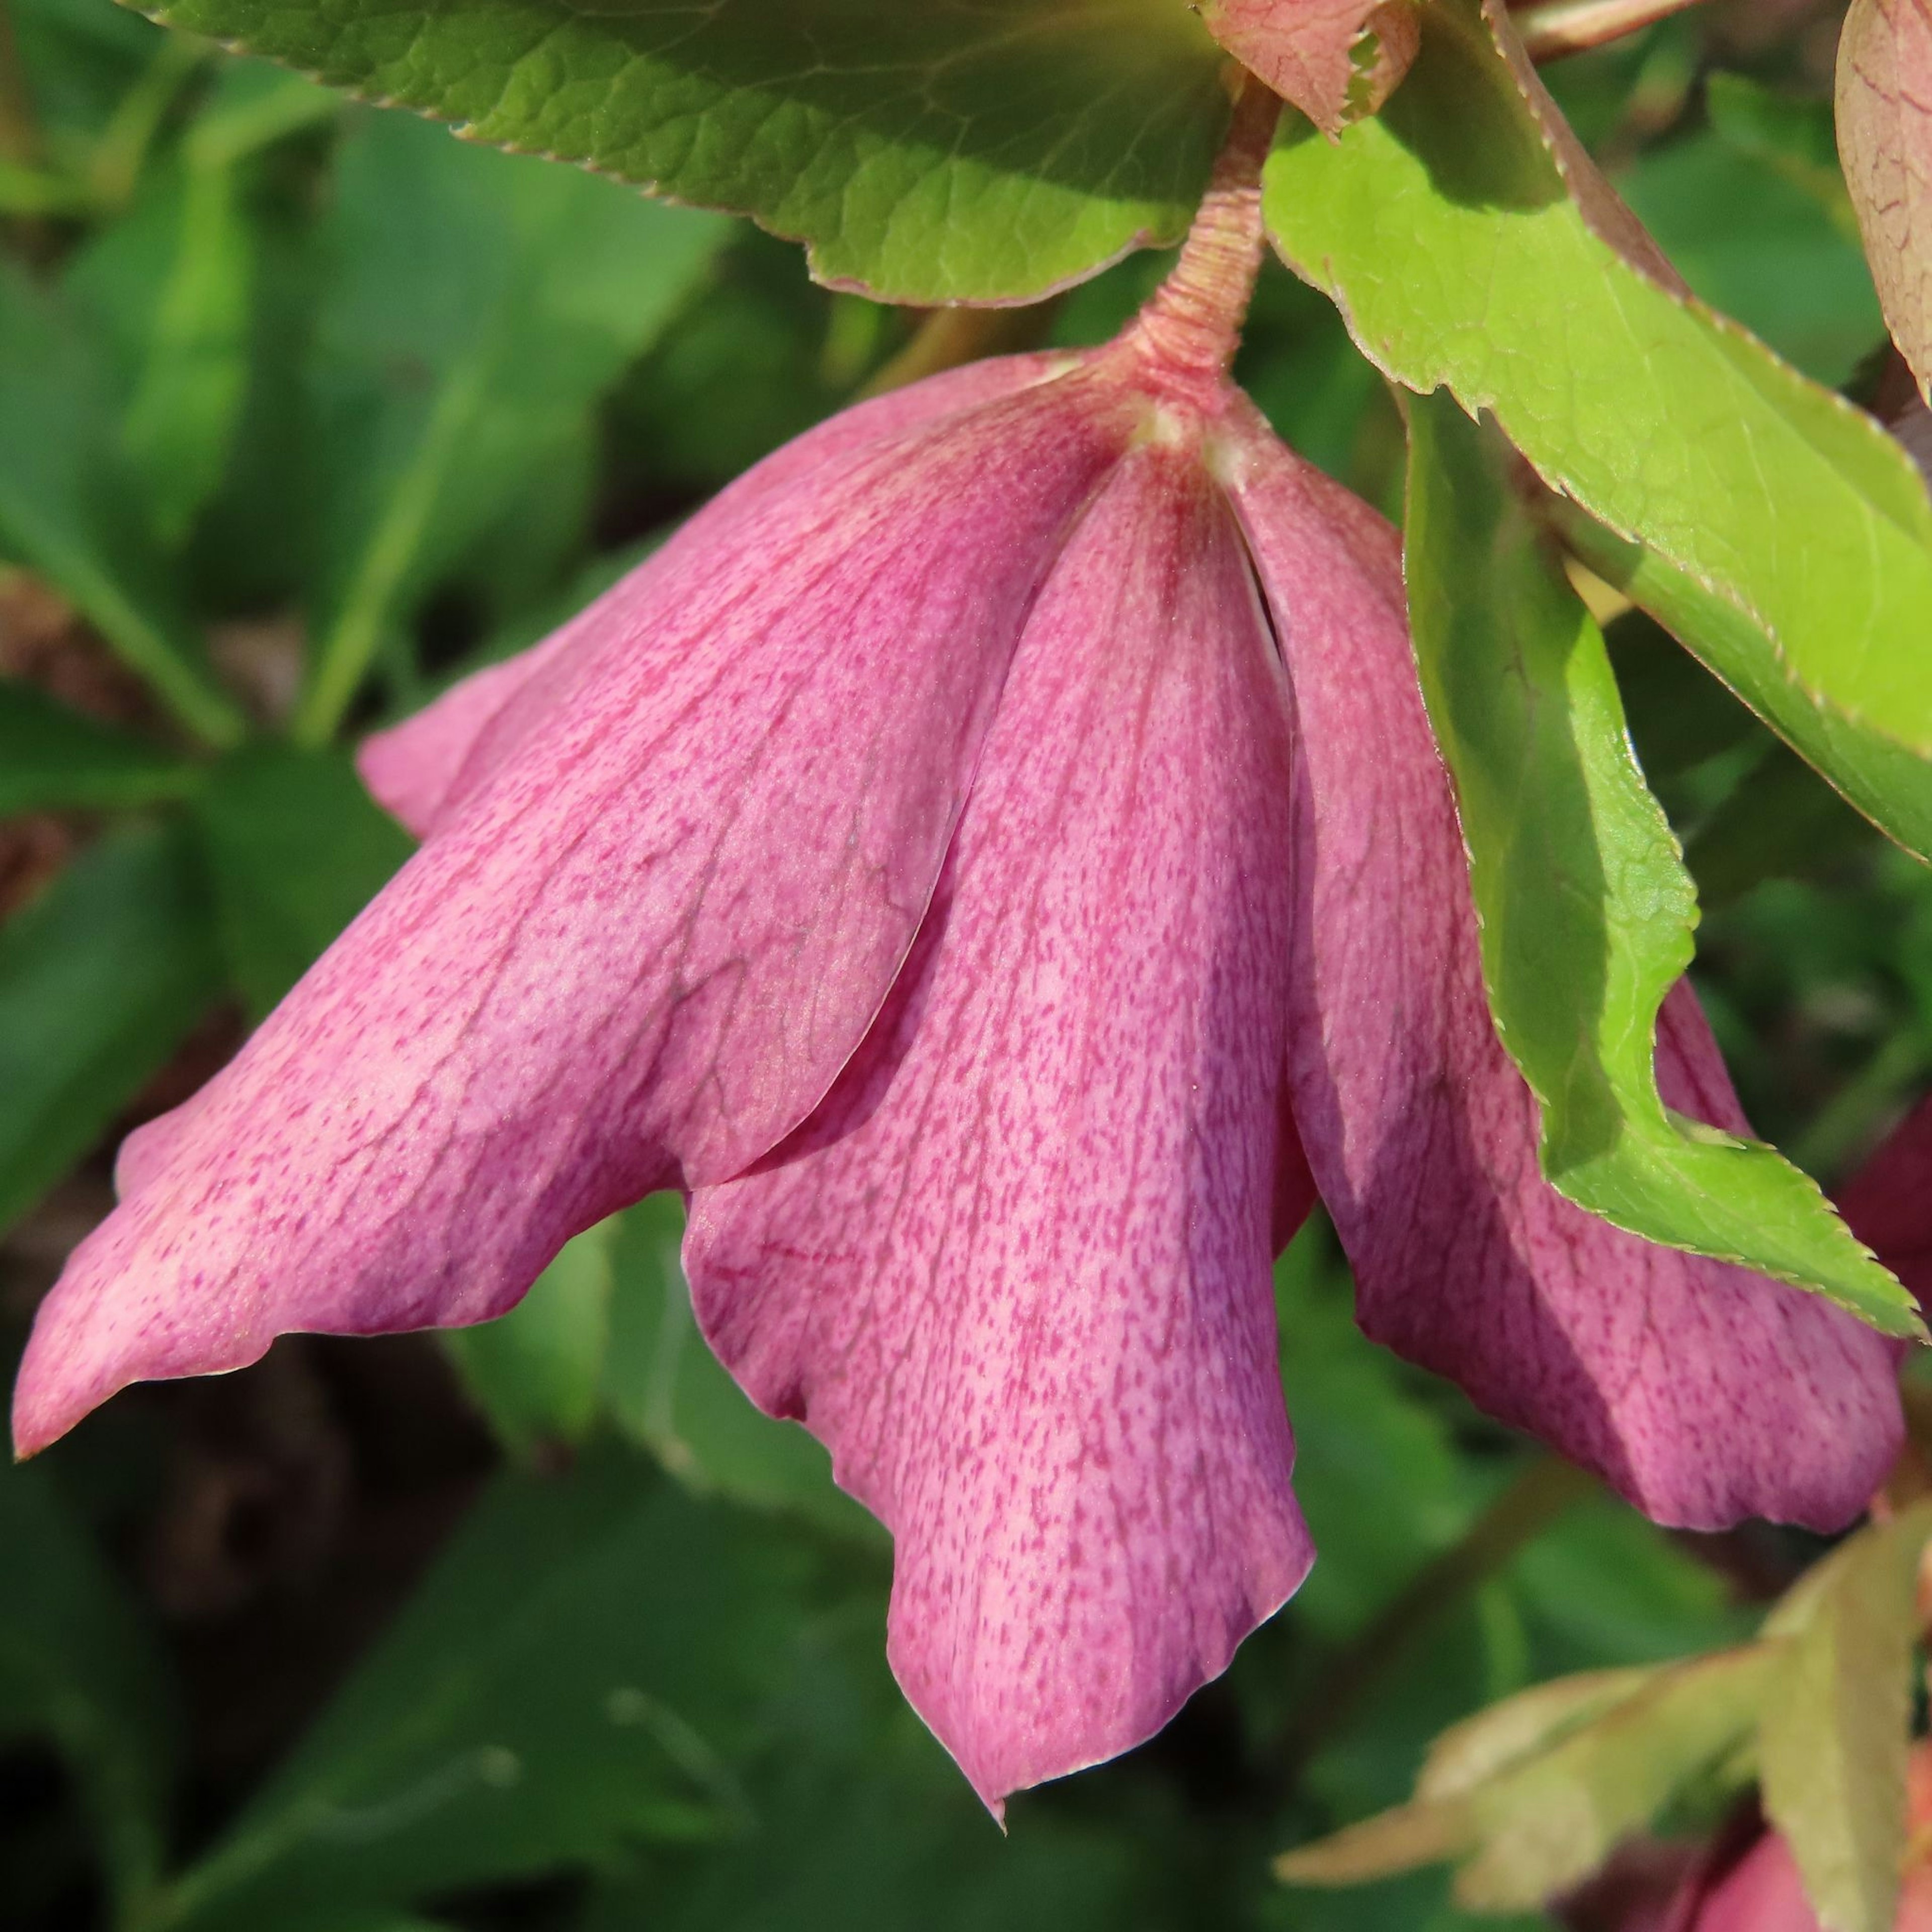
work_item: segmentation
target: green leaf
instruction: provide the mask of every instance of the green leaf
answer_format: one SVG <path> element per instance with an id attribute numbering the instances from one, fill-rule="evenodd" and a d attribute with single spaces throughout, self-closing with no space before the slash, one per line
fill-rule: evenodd
<path id="1" fill-rule="evenodd" d="M 611 1251 L 619 1226 L 614 1219 L 598 1224 L 568 1243 L 512 1312 L 495 1320 L 447 1333 L 443 1338 L 469 1391 L 509 1450 L 524 1457 L 545 1445 L 581 1444 L 598 1418 L 610 1330 L 614 1279 Z"/>
<path id="2" fill-rule="evenodd" d="M 1814 380 L 1834 387 L 1847 382 L 1883 335 L 1883 320 L 1840 182 L 1838 187 L 1846 222 L 1834 221 L 1822 184 L 1798 181 L 1769 157 L 1707 130 L 1650 152 L 1617 178 L 1619 189 L 1699 297 L 1742 323 Z M 1748 221 L 1738 219 L 1740 208 L 1751 211 Z"/>
<path id="3" fill-rule="evenodd" d="M 733 1765 L 761 1733 L 790 1672 L 812 1571 L 802 1552 L 770 1529 L 689 1501 L 640 1461 L 603 1456 L 559 1478 L 514 1474 L 497 1481 L 394 1624 L 293 1755 L 204 1861 L 184 1875 L 160 1922 L 170 1927 L 278 1926 L 297 1908 L 415 1899 L 454 1888 L 604 1862 L 642 1842 L 715 1836 L 742 1822 L 745 1802 Z"/>
<path id="4" fill-rule="evenodd" d="M 656 1195 L 622 1216 L 611 1258 L 616 1279 L 604 1382 L 605 1401 L 614 1423 L 630 1439 L 649 1449 L 671 1473 L 695 1491 L 794 1515 L 848 1538 L 876 1546 L 884 1533 L 869 1514 L 832 1484 L 827 1454 L 800 1425 L 763 1414 L 740 1390 L 699 1334 L 679 1257 L 685 1215 L 678 1196 Z"/>
<path id="5" fill-rule="evenodd" d="M 243 748 L 214 766 L 194 805 L 213 887 L 221 938 L 235 980 L 254 1018 L 272 1009 L 406 858 L 412 848 L 407 835 L 374 802 L 362 785 L 346 753 L 332 748 L 309 751 L 264 742 Z"/>
<path id="6" fill-rule="evenodd" d="M 314 743 L 331 736 L 376 654 L 440 574 L 518 506 L 527 478 L 563 453 L 583 467 L 593 452 L 587 431 L 593 406 L 667 320 L 729 230 L 714 218 L 659 205 L 577 172 L 466 147 L 406 116 L 368 116 L 342 148 L 327 248 L 338 265 L 319 318 L 311 373 L 324 554 L 314 598 L 317 644 L 311 681 L 294 721 L 297 736 Z"/>
<path id="7" fill-rule="evenodd" d="M 1506 455 L 1444 394 L 1412 400 L 1406 568 L 1418 665 L 1432 724 L 1455 782 L 1479 917 L 1485 978 L 1499 1035 L 1540 1103 L 1543 1172 L 1567 1197 L 1627 1230 L 1665 1244 L 1744 1265 L 1823 1294 L 1888 1334 L 1919 1333 L 1913 1298 L 1856 1242 L 1810 1180 L 1763 1144 L 1744 1142 L 1666 1110 L 1658 1090 L 1654 1050 L 1660 1006 L 1692 961 L 1696 895 L 1667 822 L 1636 764 L 1603 638 L 1505 482 Z"/>
<path id="8" fill-rule="evenodd" d="M 1433 1751 L 1413 1802 L 1282 1856 L 1276 1874 L 1297 1885 L 1351 1885 L 1431 1862 L 1458 1862 L 1457 1900 L 1474 1910 L 1532 1909 L 1590 1874 L 1626 1836 L 1655 1819 L 1685 1788 L 1735 1768 L 1781 1660 L 1777 1646 L 1756 1646 L 1646 1671 L 1606 1673 L 1535 1688 L 1445 1734 Z"/>
<path id="9" fill-rule="evenodd" d="M 1904 452 L 1872 422 L 1621 252 L 1591 224 L 1617 221 L 1580 152 L 1564 161 L 1592 200 L 1590 215 L 1574 198 L 1535 116 L 1473 0 L 1444 0 L 1426 11 L 1423 54 L 1384 112 L 1329 142 L 1298 130 L 1270 158 L 1264 193 L 1270 231 L 1288 260 L 1339 303 L 1363 352 L 1395 380 L 1420 392 L 1447 385 L 1470 411 L 1487 410 L 1551 486 L 1582 507 L 1564 529 L 1592 567 L 1665 622 L 1726 682 L 1869 815 L 1914 850 L 1931 854 L 1931 662 L 1919 644 L 1932 631 L 1932 502 Z"/>
<path id="10" fill-rule="evenodd" d="M 212 744 L 233 743 L 244 729 L 240 712 L 208 672 L 200 643 L 149 540 L 118 452 L 98 353 L 56 296 L 37 289 L 13 266 L 0 262 L 0 551 L 34 568 L 62 590 L 187 727 Z"/>
<path id="11" fill-rule="evenodd" d="M 188 796 L 201 781 L 202 767 L 167 750 L 68 707 L 32 686 L 0 677 L 0 820 L 37 811 L 124 809 Z"/>
<path id="12" fill-rule="evenodd" d="M 1762 163 L 1810 200 L 1848 239 L 1858 242 L 1858 222 L 1839 160 L 1832 106 L 1829 100 L 1781 93 L 1737 73 L 1715 72 L 1706 82 L 1706 105 L 1713 131 L 1731 148 Z"/>
<path id="13" fill-rule="evenodd" d="M 10 1224 L 98 1139 L 214 1001 L 223 980 L 206 880 L 191 838 L 178 826 L 131 830 L 110 835 L 75 859 L 39 898 L 0 928 L 0 1228 Z"/>
<path id="14" fill-rule="evenodd" d="M 73 1770 L 100 1838 L 104 1862 L 123 1923 L 132 1923 L 154 1891 L 164 1851 L 173 1718 L 165 1666 L 155 1640 L 42 1469 L 0 1464 L 0 1547 L 7 1552 L 8 1585 L 0 1594 L 0 1744 L 30 1735 L 50 1738 Z"/>
<path id="15" fill-rule="evenodd" d="M 1228 116 L 1219 52 L 1189 10 L 1166 0 L 928 0 L 916 7 L 868 0 L 724 0 L 694 14 L 683 0 L 638 0 L 621 9 L 574 8 L 555 0 L 476 0 L 397 8 L 382 0 L 176 0 L 156 13 L 165 22 L 285 61 L 334 84 L 458 122 L 470 138 L 577 161 L 690 203 L 748 214 L 776 232 L 809 244 L 814 274 L 890 300 L 920 303 L 1032 298 L 1084 276 L 1133 245 L 1178 242 L 1194 210 Z"/>
<path id="16" fill-rule="evenodd" d="M 1790 1640 L 1777 1696 L 1768 1700 L 1759 1727 L 1759 1757 L 1766 1816 L 1789 1843 L 1825 1932 L 1891 1932 L 1906 1847 L 1906 1769 L 1911 1725 L 1911 1658 L 1918 1627 L 1914 1583 L 1932 1526 L 1932 1504 L 1922 1503 L 1890 1522 L 1862 1532 L 1808 1576 L 1766 1627 Z"/>

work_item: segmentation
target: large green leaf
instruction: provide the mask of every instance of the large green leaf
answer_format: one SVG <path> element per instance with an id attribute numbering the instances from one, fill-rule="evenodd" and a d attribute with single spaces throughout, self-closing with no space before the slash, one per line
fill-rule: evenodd
<path id="1" fill-rule="evenodd" d="M 298 1907 L 414 1899 L 455 1887 L 611 1859 L 641 1841 L 712 1836 L 742 1823 L 745 1804 L 733 1765 L 760 1736 L 788 1678 L 814 1570 L 801 1552 L 772 1529 L 688 1500 L 641 1460 L 609 1455 L 587 1461 L 566 1478 L 514 1474 L 500 1479 L 392 1628 L 296 1751 L 206 1858 L 184 1875 L 160 1924 L 256 1928 L 281 1924 Z"/>
<path id="2" fill-rule="evenodd" d="M 592 408 L 688 293 L 728 227 L 715 218 L 662 206 L 578 172 L 466 148 L 408 117 L 369 116 L 342 148 L 328 248 L 338 266 L 318 320 L 312 374 L 323 551 L 314 598 L 317 641 L 311 681 L 295 720 L 297 735 L 313 742 L 329 736 L 378 652 L 440 572 L 520 506 L 530 476 L 558 463 L 588 474 Z"/>
<path id="3" fill-rule="evenodd" d="M 124 1923 L 134 1923 L 158 1881 L 166 1838 L 166 1793 L 174 1718 L 163 1659 L 153 1636 L 43 1470 L 0 1464 L 0 1548 L 6 1552 L 8 1585 L 0 1593 L 0 1745 L 30 1734 L 50 1738 L 72 1768 L 100 1835 L 104 1866 Z"/>
<path id="4" fill-rule="evenodd" d="M 98 347 L 56 296 L 38 288 L 10 265 L 0 262 L 0 551 L 40 572 L 62 591 L 188 726 L 213 743 L 232 743 L 241 736 L 243 719 L 232 701 L 209 675 L 199 640 L 152 544 L 119 450 Z"/>
<path id="5" fill-rule="evenodd" d="M 1932 1526 L 1932 1504 L 1922 1503 L 1890 1522 L 1864 1531 L 1811 1574 L 1767 1623 L 1767 1630 L 1790 1638 L 1790 1659 L 1777 1696 L 1768 1701 L 1760 1725 L 1759 1759 L 1766 1815 L 1788 1840 L 1825 1932 L 1891 1932 L 1906 1850 L 1906 1770 L 1911 1717 L 1910 1662 L 1918 1628 L 1914 1583 Z"/>
<path id="6" fill-rule="evenodd" d="M 1667 622 L 1704 661 L 1870 815 L 1915 850 L 1932 853 L 1932 502 L 1906 456 L 1875 424 L 1676 288 L 1577 151 L 1559 159 L 1474 0 L 1442 0 L 1427 11 L 1423 54 L 1384 112 L 1328 143 L 1305 130 L 1290 133 L 1269 162 L 1264 200 L 1271 233 L 1288 260 L 1340 304 L 1361 349 L 1390 376 L 1418 392 L 1448 386 L 1470 410 L 1487 409 L 1542 476 L 1601 528 L 1587 560 Z"/>
<path id="7" fill-rule="evenodd" d="M 252 1015 L 259 1018 L 272 1008 L 410 854 L 410 838 L 368 795 L 345 753 L 332 747 L 307 751 L 266 742 L 245 747 L 215 765 L 194 802 L 224 944 L 234 978 Z"/>
<path id="8" fill-rule="evenodd" d="M 74 861 L 39 898 L 0 928 L 0 1228 L 14 1220 L 96 1142 L 215 1000 L 224 979 L 204 874 L 185 828 L 137 828 L 111 836 Z"/>
<path id="9" fill-rule="evenodd" d="M 1506 478 L 1508 451 L 1440 394 L 1412 399 L 1406 559 L 1418 660 L 1432 722 L 1454 780 L 1479 916 L 1485 977 L 1499 1034 L 1540 1101 L 1543 1170 L 1565 1196 L 1630 1232 L 1821 1292 L 1887 1333 L 1918 1333 L 1916 1306 L 1907 1292 L 1856 1241 L 1812 1181 L 1766 1145 L 1742 1142 L 1666 1110 L 1658 1090 L 1654 1048 L 1660 1004 L 1692 961 L 1696 894 L 1666 820 L 1636 766 L 1602 635 L 1552 560 Z"/>
<path id="10" fill-rule="evenodd" d="M 38 811 L 121 808 L 186 796 L 200 783 L 202 768 L 178 754 L 67 707 L 33 686 L 0 677 L 0 818 Z"/>
<path id="11" fill-rule="evenodd" d="M 726 0 L 694 12 L 683 0 L 637 0 L 617 8 L 546 0 L 173 0 L 157 18 L 296 64 L 332 83 L 457 122 L 474 139 L 577 160 L 687 202 L 742 213 L 811 247 L 815 273 L 901 302 L 1033 297 L 1085 274 L 1137 243 L 1178 241 L 1196 203 L 1228 113 L 1218 51 L 1188 9 L 1166 0 Z"/>

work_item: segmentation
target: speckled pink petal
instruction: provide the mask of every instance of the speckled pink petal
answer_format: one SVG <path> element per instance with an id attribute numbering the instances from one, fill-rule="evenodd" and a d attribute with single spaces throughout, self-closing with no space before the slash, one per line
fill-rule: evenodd
<path id="1" fill-rule="evenodd" d="M 1058 566 L 1025 636 L 931 920 L 881 1022 L 815 1118 L 752 1175 L 695 1196 L 686 1252 L 700 1322 L 754 1400 L 806 1424 L 831 1447 L 838 1479 L 891 1526 L 898 1541 L 889 1651 L 902 1685 L 986 1801 L 1124 1750 L 1155 1731 L 1301 1580 L 1311 1552 L 1289 1486 L 1292 1450 L 1276 1364 L 1271 1286 L 1287 954 L 1287 737 L 1276 663 L 1231 518 L 1190 458 L 1148 446 L 1112 481 Z"/>
<path id="2" fill-rule="evenodd" d="M 548 707 L 550 682 L 561 659 L 598 650 L 607 632 L 604 605 L 593 604 L 538 645 L 471 675 L 410 718 L 364 741 L 357 765 L 372 794 L 412 832 L 426 836 L 456 791 L 478 782 Z M 710 552 L 724 530 L 811 478 L 813 472 L 868 445 L 902 435 L 1070 371 L 1073 358 L 1052 353 L 995 358 L 946 372 L 847 409 L 793 440 L 729 485 L 628 578 L 622 595 L 634 608 L 655 596 L 674 609 L 685 576 L 710 573 Z M 515 730 L 506 710 L 519 698 Z"/>
<path id="3" fill-rule="evenodd" d="M 140 1147 L 122 1204 L 79 1249 L 41 1309 L 16 1394 L 16 1441 L 32 1450 L 129 1380 L 237 1366 L 290 1328 L 364 1333 L 481 1320 L 511 1305 L 568 1236 L 656 1186 L 724 1178 L 763 1154 L 812 1111 L 875 1017 L 924 914 L 1022 626 L 1067 530 L 1138 419 L 1124 392 L 1076 374 L 830 460 L 724 530 L 673 576 L 646 572 L 600 601 L 556 704 L 439 820 L 436 833 L 209 1087 Z"/>
<path id="4" fill-rule="evenodd" d="M 1244 443 L 1234 496 L 1287 656 L 1296 718 L 1295 881 L 1290 1067 L 1300 1137 L 1354 1270 L 1360 1322 L 1372 1336 L 1461 1384 L 1480 1406 L 1592 1467 L 1660 1521 L 1712 1528 L 1753 1514 L 1831 1528 L 1862 1508 L 1890 1463 L 1901 1426 L 1889 1346 L 1820 1298 L 1627 1236 L 1564 1202 L 1539 1174 L 1534 1101 L 1497 1040 L 1485 1000 L 1465 860 L 1449 787 L 1428 728 L 1407 640 L 1396 538 L 1370 511 L 1288 454 L 1255 420 Z M 1659 1076 L 1666 1102 L 1723 1126 L 1740 1124 L 1735 1098 L 1688 990 L 1679 990 L 1660 1031 Z"/>

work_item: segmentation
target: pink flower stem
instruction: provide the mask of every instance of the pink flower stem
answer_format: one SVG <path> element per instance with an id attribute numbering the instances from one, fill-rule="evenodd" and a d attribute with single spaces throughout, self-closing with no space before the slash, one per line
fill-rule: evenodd
<path id="1" fill-rule="evenodd" d="M 1207 192 L 1173 271 L 1142 312 L 1132 339 L 1140 352 L 1180 376 L 1217 380 L 1232 362 L 1265 246 L 1262 211 L 1262 175 L 1281 110 L 1280 99 L 1260 82 L 1246 76 Z"/>

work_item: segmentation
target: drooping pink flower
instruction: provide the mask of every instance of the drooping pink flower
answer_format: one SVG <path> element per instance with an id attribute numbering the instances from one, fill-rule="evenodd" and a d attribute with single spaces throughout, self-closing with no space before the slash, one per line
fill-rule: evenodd
<path id="1" fill-rule="evenodd" d="M 16 1442 L 32 1451 L 130 1380 L 238 1366 L 289 1329 L 360 1333 L 480 1321 L 508 1308 L 568 1237 L 656 1187 L 691 1195 L 686 1262 L 704 1329 L 754 1400 L 806 1423 L 898 1542 L 890 1649 L 902 1682 L 986 1800 L 1125 1749 L 1156 1729 L 1296 1587 L 1310 1562 L 1276 1361 L 1269 1265 L 1320 1190 L 1352 1260 L 1366 1328 L 1593 1468 L 1663 1520 L 1711 1526 L 1754 1512 L 1826 1527 L 1856 1513 L 1888 1464 L 1899 1422 L 1888 1345 L 1816 1299 L 1624 1236 L 1562 1202 L 1538 1172 L 1534 1107 L 1489 1021 L 1458 826 L 1408 655 L 1396 539 L 1375 513 L 1286 450 L 1226 374 L 1260 244 L 1256 176 L 1270 119 L 1250 98 L 1216 189 L 1169 285 L 1114 344 L 968 369 L 850 411 L 760 466 L 573 624 L 367 748 L 364 775 L 424 845 L 220 1076 L 122 1150 L 120 1207 L 76 1251 L 40 1313 L 16 1394 Z M 1737 1106 L 1690 992 L 1678 990 L 1658 1042 L 1666 1099 L 1733 1127 Z"/>

